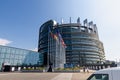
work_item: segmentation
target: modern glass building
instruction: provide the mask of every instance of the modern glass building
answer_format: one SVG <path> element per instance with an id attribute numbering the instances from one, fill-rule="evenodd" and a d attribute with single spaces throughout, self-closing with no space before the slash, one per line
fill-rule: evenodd
<path id="1" fill-rule="evenodd" d="M 39 34 L 39 42 L 38 49 L 39 47 L 38 52 L 39 52 L 44 55 L 44 63 L 43 61 L 44 66 L 48 66 L 48 68 L 51 64 L 53 68 L 63 68 L 66 61 L 65 58 L 65 47 L 63 46 L 61 41 L 59 37 L 55 35 L 56 33 L 57 28 L 55 28 L 57 24 L 56 21 L 52 20 L 51 20 L 47 22 L 40 27 Z"/>
<path id="2" fill-rule="evenodd" d="M 17 66 L 27 66 L 42 65 L 43 63 L 43 58 L 42 54 L 41 54 L 37 52 L 23 49 L 11 47 L 5 46 L 0 45 L 0 71 L 4 65 Z"/>
<path id="3" fill-rule="evenodd" d="M 48 60 L 47 61 L 48 49 L 48 42 L 47 42 L 49 38 L 47 34 L 48 34 L 49 30 L 48 25 L 52 31 L 53 32 L 55 32 L 57 28 L 61 34 L 64 41 L 67 46 L 67 48 L 65 48 L 65 58 L 66 64 L 72 64 L 76 66 L 81 66 L 93 64 L 102 64 L 105 60 L 105 56 L 103 44 L 99 39 L 97 28 L 95 24 L 92 23 L 94 22 L 89 22 L 88 24 L 87 20 L 88 19 L 84 20 L 84 24 L 83 25 L 80 23 L 80 19 L 78 17 L 77 23 L 71 23 L 71 20 L 70 23 L 63 24 L 62 22 L 62 24 L 58 24 L 56 21 L 52 20 L 45 22 L 40 28 L 39 35 L 38 52 L 42 53 L 43 55 L 44 53 L 44 65 L 46 65 Z"/>

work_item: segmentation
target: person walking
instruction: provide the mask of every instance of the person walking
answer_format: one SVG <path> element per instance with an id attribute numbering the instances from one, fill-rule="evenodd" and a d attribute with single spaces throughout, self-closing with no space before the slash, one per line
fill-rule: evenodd
<path id="1" fill-rule="evenodd" d="M 89 68 L 87 66 L 86 70 L 89 74 Z"/>
<path id="2" fill-rule="evenodd" d="M 85 66 L 83 66 L 83 72 L 85 72 Z"/>

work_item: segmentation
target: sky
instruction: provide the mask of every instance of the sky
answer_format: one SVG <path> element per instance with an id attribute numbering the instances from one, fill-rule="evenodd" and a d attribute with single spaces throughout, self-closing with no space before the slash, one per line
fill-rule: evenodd
<path id="1" fill-rule="evenodd" d="M 105 55 L 107 60 L 111 60 L 120 61 L 120 52 L 119 54 L 120 46 L 119 48 L 120 42 L 120 8 L 120 0 L 0 0 L 0 45 L 10 46 L 20 48 L 32 50 L 36 50 L 38 45 L 38 41 L 39 31 L 40 26 L 45 22 L 51 19 L 53 19 L 60 23 L 63 17 L 64 23 L 68 23 L 69 21 L 69 17 L 71 17 L 72 21 L 72 22 L 76 22 L 78 17 L 80 17 L 81 21 L 82 24 L 83 22 L 83 20 L 87 18 L 89 22 L 90 21 L 93 21 L 97 26 L 99 34 L 99 38 L 101 42 L 102 41 L 104 45 Z"/>

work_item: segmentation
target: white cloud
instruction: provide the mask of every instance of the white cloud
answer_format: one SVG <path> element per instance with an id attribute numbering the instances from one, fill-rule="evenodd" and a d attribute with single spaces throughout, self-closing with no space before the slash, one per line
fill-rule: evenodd
<path id="1" fill-rule="evenodd" d="M 33 48 L 35 49 L 29 49 L 33 51 L 38 51 L 38 48 Z"/>
<path id="2" fill-rule="evenodd" d="M 11 43 L 13 41 L 10 41 L 6 39 L 0 38 L 0 45 L 7 45 Z"/>

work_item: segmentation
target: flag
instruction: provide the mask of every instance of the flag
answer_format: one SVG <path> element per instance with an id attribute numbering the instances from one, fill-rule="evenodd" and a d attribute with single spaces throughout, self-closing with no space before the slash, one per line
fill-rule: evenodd
<path id="1" fill-rule="evenodd" d="M 57 29 L 57 34 L 63 46 L 66 47 L 66 45 L 61 35 Z"/>
<path id="2" fill-rule="evenodd" d="M 62 44 L 66 49 L 66 45 L 64 41 L 63 40 L 62 38 L 61 40 Z"/>
<path id="3" fill-rule="evenodd" d="M 56 40 L 58 40 L 58 36 L 56 34 L 52 33 L 51 29 L 49 27 L 49 32 L 53 39 L 54 38 Z"/>
<path id="4" fill-rule="evenodd" d="M 54 35 L 51 31 L 49 27 L 49 32 L 52 37 L 54 38 Z"/>
<path id="5" fill-rule="evenodd" d="M 52 34 L 54 35 L 54 39 L 58 41 L 58 36 L 56 34 Z"/>

